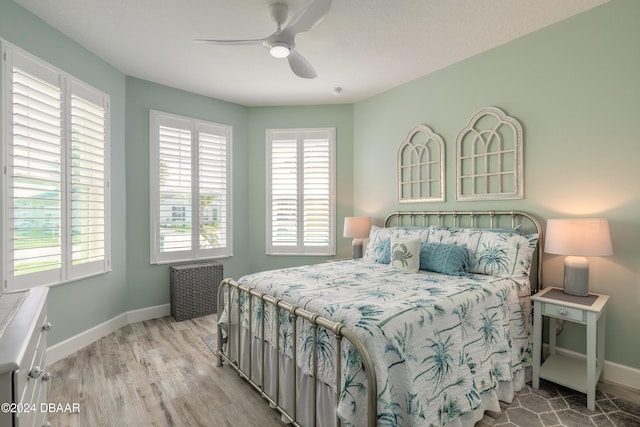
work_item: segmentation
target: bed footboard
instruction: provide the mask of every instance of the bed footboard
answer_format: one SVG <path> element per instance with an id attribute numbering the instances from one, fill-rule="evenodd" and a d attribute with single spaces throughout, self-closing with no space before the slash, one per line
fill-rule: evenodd
<path id="1" fill-rule="evenodd" d="M 377 406 L 377 381 L 372 359 L 362 342 L 353 332 L 341 323 L 337 323 L 272 296 L 245 286 L 231 279 L 224 279 L 218 289 L 218 314 L 225 312 L 232 316 L 232 304 L 237 304 L 235 312 L 238 327 L 233 332 L 231 327 L 226 328 L 228 332 L 225 339 L 222 326 L 217 325 L 217 366 L 222 366 L 224 360 L 233 368 L 276 409 L 294 425 L 299 427 L 296 399 L 298 395 L 295 358 L 292 364 L 294 372 L 293 379 L 289 384 L 280 384 L 280 372 L 275 373 L 275 393 L 270 393 L 265 386 L 265 341 L 264 337 L 265 323 L 265 316 L 261 315 L 258 321 L 260 334 L 259 339 L 244 340 L 247 348 L 243 349 L 241 333 L 241 315 L 243 302 L 248 305 L 247 309 L 252 313 L 252 304 L 261 304 L 260 312 L 264 314 L 267 304 L 275 310 L 275 330 L 280 331 L 280 314 L 283 310 L 293 318 L 294 337 L 296 336 L 295 329 L 299 318 L 310 323 L 313 332 L 312 357 L 313 364 L 311 376 L 316 385 L 312 389 L 313 426 L 317 423 L 317 415 L 318 355 L 317 340 L 318 328 L 323 328 L 334 337 L 337 349 L 341 348 L 342 340 L 346 339 L 353 347 L 360 357 L 367 379 L 367 426 L 372 427 L 376 426 Z M 334 413 L 336 426 L 342 425 L 337 409 L 340 400 L 342 379 L 342 362 L 341 351 L 335 351 L 336 359 L 334 364 L 336 392 Z M 288 411 L 280 401 L 280 392 L 282 386 L 291 396 L 293 401 L 292 410 Z M 252 365 L 251 360 L 256 357 L 259 362 L 260 382 L 253 381 Z M 246 371 L 241 364 L 243 350 L 248 352 L 249 364 Z M 279 359 L 285 357 L 279 349 L 280 339 L 275 339 L 275 353 Z M 253 316 L 249 315 L 248 331 L 253 331 Z M 293 339 L 293 354 L 297 353 L 297 340 Z M 231 298 L 234 289 L 240 297 Z M 231 349 L 235 349 L 235 360 L 231 356 Z M 280 363 L 274 364 L 278 372 Z M 233 323 L 230 318 L 227 325 Z M 226 342 L 226 352 L 223 350 Z"/>

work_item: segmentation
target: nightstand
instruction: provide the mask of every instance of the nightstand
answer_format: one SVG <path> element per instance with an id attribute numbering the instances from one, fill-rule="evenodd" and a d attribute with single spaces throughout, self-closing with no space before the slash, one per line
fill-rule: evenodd
<path id="1" fill-rule="evenodd" d="M 533 373 L 532 384 L 535 389 L 539 388 L 539 379 L 542 378 L 587 394 L 587 409 L 595 410 L 595 393 L 596 385 L 602 373 L 604 361 L 605 325 L 606 306 L 609 296 L 591 293 L 585 297 L 579 297 L 566 294 L 561 289 L 549 287 L 531 297 L 534 302 L 534 324 Z M 556 319 L 578 323 L 586 325 L 587 352 L 585 361 L 557 354 L 556 349 Z M 549 316 L 549 357 L 541 364 L 542 332 L 542 316 Z"/>

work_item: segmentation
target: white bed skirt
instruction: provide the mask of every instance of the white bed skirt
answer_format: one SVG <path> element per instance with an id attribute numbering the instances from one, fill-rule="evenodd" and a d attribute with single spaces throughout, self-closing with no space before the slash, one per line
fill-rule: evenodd
<path id="1" fill-rule="evenodd" d="M 310 376 L 303 374 L 301 369 L 296 369 L 296 392 L 293 391 L 293 361 L 290 357 L 282 355 L 278 358 L 274 348 L 267 343 L 265 347 L 264 358 L 265 371 L 263 391 L 289 414 L 293 415 L 294 393 L 296 397 L 296 408 L 295 421 L 303 426 L 313 426 L 313 407 L 312 403 L 313 389 L 315 381 Z M 473 411 L 465 414 L 447 423 L 445 427 L 473 427 L 475 423 L 482 419 L 485 411 L 500 412 L 500 401 L 511 403 L 516 393 L 522 389 L 526 382 L 525 368 L 515 372 L 514 378 L 509 382 L 500 382 L 497 389 L 485 392 L 480 396 L 482 401 L 481 405 Z M 317 414 L 316 412 L 317 425 L 323 427 L 337 427 L 335 411 L 336 394 L 332 387 L 320 381 L 316 386 Z M 254 337 L 251 358 L 251 380 L 257 384 L 261 384 L 261 355 L 260 350 L 261 340 Z M 241 354 L 240 369 L 249 377 L 249 362 L 248 335 L 246 329 L 242 329 L 241 336 Z M 232 325 L 229 343 L 225 345 L 225 353 L 232 360 L 237 361 L 237 325 Z M 275 377 L 277 370 L 277 362 L 279 358 L 280 380 L 278 398 L 276 399 L 277 382 Z M 366 425 L 366 412 L 358 420 L 358 424 Z M 283 415 L 283 422 L 288 424 L 292 421 Z"/>

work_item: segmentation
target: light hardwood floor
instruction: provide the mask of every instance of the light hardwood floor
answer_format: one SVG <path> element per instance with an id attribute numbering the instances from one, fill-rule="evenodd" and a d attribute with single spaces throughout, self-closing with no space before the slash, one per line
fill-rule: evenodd
<path id="1" fill-rule="evenodd" d="M 263 399 L 229 367 L 217 368 L 212 354 L 201 338 L 214 332 L 216 315 L 179 322 L 169 316 L 128 325 L 82 349 L 74 354 L 51 365 L 50 402 L 65 405 L 79 404 L 80 413 L 56 412 L 48 414 L 51 426 L 108 426 L 266 426 L 284 426 L 277 413 L 269 408 Z"/>
<path id="2" fill-rule="evenodd" d="M 167 317 L 136 323 L 124 327 L 82 349 L 74 354 L 51 365 L 50 402 L 64 406 L 78 404 L 80 412 L 53 412 L 48 415 L 51 426 L 66 427 L 113 426 L 183 426 L 284 427 L 277 412 L 270 409 L 265 401 L 229 367 L 216 368 L 214 356 L 201 338 L 215 332 L 216 314 L 179 322 Z M 640 394 L 633 390 L 608 384 L 600 384 L 599 389 L 640 403 Z M 475 427 L 487 427 L 493 424 L 499 413 L 486 413 L 483 419 Z"/>

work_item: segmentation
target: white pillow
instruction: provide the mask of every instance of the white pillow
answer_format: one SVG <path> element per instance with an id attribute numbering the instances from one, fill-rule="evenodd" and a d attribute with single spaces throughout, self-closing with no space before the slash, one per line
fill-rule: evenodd
<path id="1" fill-rule="evenodd" d="M 389 264 L 390 260 L 390 242 L 393 232 L 393 228 L 383 228 L 373 225 L 372 224 L 364 256 L 364 258 L 368 258 L 376 262 L 384 264 Z"/>
<path id="2" fill-rule="evenodd" d="M 418 271 L 420 263 L 420 253 L 421 239 L 409 239 L 395 238 L 395 237 L 391 239 L 391 256 L 390 267 L 409 273 L 414 273 Z"/>

